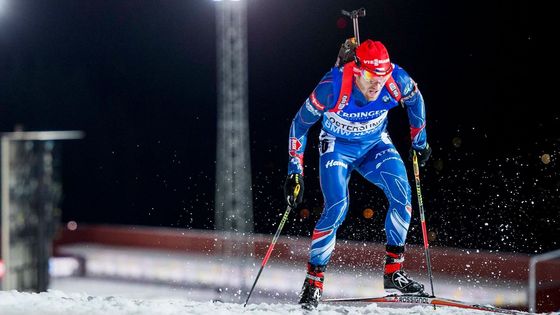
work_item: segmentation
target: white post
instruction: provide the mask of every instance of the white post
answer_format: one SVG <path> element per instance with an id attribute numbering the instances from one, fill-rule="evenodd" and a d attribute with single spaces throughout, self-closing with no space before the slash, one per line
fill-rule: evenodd
<path id="1" fill-rule="evenodd" d="M 15 131 L 17 132 L 2 133 L 1 140 L 0 152 L 1 163 L 0 167 L 1 175 L 1 195 L 1 246 L 1 257 L 3 261 L 5 270 L 1 286 L 2 290 L 11 290 L 16 289 L 17 284 L 13 276 L 11 268 L 11 225 L 10 192 L 10 171 L 11 157 L 10 146 L 13 141 L 36 141 L 65 140 L 80 139 L 84 137 L 83 131 L 41 131 L 33 132 Z"/>
<path id="2" fill-rule="evenodd" d="M 554 251 L 539 255 L 531 257 L 529 264 L 529 285 L 528 294 L 529 308 L 529 312 L 536 312 L 536 288 L 537 290 L 536 267 L 537 263 L 548 260 L 554 259 L 560 257 L 560 249 Z"/>
<path id="3" fill-rule="evenodd" d="M 1 231 L 2 243 L 1 250 L 1 255 L 4 265 L 5 272 L 2 281 L 2 290 L 6 290 L 10 289 L 11 275 L 9 271 L 10 257 L 10 214 L 9 207 L 10 203 L 9 198 L 9 156 L 10 152 L 9 151 L 10 139 L 7 137 L 2 137 L 1 140 Z"/>

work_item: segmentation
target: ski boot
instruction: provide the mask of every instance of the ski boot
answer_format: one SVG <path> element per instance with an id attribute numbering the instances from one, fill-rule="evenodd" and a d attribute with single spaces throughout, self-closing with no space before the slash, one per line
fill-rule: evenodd
<path id="1" fill-rule="evenodd" d="M 384 282 L 384 288 L 387 293 L 394 294 L 427 295 L 424 291 L 424 285 L 410 278 L 404 270 L 402 270 L 402 264 L 404 261 L 404 246 L 395 246 L 387 245 L 387 250 L 385 263 Z"/>
<path id="2" fill-rule="evenodd" d="M 323 289 L 324 273 L 326 266 L 315 266 L 308 263 L 307 274 L 300 295 L 300 299 L 299 303 L 303 309 L 312 310 L 317 307 L 322 296 Z"/>

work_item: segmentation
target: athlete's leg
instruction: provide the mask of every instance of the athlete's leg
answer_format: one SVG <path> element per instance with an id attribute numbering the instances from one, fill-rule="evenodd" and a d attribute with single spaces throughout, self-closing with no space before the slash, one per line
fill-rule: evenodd
<path id="1" fill-rule="evenodd" d="M 387 241 L 387 245 L 394 246 L 404 246 L 411 218 L 411 189 L 408 180 L 405 166 L 399 154 L 392 143 L 380 141 L 363 159 L 357 169 L 365 178 L 383 190 L 389 202 L 389 206 L 385 222 Z"/>
<path id="2" fill-rule="evenodd" d="M 354 159 L 351 155 L 351 149 L 348 145 L 340 143 L 335 143 L 334 139 L 323 136 L 321 140 L 320 173 L 320 181 L 324 199 L 324 209 L 320 218 L 316 224 L 313 234 L 309 260 L 310 264 L 317 266 L 325 266 L 329 261 L 335 245 L 336 237 L 336 231 L 343 221 L 347 213 L 349 204 L 348 183 L 352 169 L 352 163 Z"/>
<path id="3" fill-rule="evenodd" d="M 423 285 L 409 278 L 402 268 L 406 239 L 411 217 L 411 189 L 408 180 L 405 166 L 399 154 L 391 142 L 387 138 L 375 145 L 358 165 L 357 170 L 367 179 L 383 190 L 389 202 L 389 206 L 385 221 L 386 236 L 387 240 L 386 247 L 386 256 L 384 272 L 384 285 L 386 290 L 395 290 L 405 293 L 417 294 L 423 292 Z"/>
<path id="4" fill-rule="evenodd" d="M 300 303 L 304 308 L 311 309 L 317 307 L 323 291 L 324 272 L 334 249 L 336 238 L 336 231 L 345 218 L 348 208 L 348 182 L 352 168 L 352 156 L 351 147 L 335 142 L 334 138 L 322 133 L 320 145 L 320 181 L 324 199 L 324 210 L 314 229 L 313 234 L 307 273 L 300 296 Z"/>

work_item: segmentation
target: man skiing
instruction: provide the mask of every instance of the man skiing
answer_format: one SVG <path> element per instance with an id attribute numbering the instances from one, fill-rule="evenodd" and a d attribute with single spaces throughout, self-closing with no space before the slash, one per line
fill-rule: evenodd
<path id="1" fill-rule="evenodd" d="M 348 51 L 348 40 L 339 54 L 340 67 L 335 66 L 325 75 L 299 110 L 292 122 L 290 130 L 288 176 L 285 183 L 285 196 L 289 205 L 294 208 L 301 202 L 303 193 L 303 159 L 308 129 L 322 117 L 322 129 L 320 135 L 320 183 L 324 198 L 324 208 L 313 232 L 307 271 L 299 302 L 304 308 L 311 309 L 317 307 L 323 291 L 324 272 L 334 249 L 337 229 L 344 220 L 349 207 L 348 182 L 353 169 L 383 190 L 389 202 L 385 223 L 386 235 L 386 254 L 384 270 L 384 289 L 393 293 L 422 294 L 424 286 L 410 278 L 403 269 L 406 236 L 411 218 L 411 191 L 405 167 L 386 130 L 388 110 L 401 104 L 407 109 L 411 132 L 412 150 L 416 151 L 420 165 L 424 166 L 432 151 L 426 139 L 424 101 L 415 83 L 401 67 L 391 63 L 385 46 L 379 41 L 368 40 Z"/>

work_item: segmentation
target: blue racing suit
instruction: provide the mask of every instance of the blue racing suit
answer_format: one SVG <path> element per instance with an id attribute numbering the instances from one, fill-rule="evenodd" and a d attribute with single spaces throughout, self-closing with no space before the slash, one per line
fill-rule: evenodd
<path id="1" fill-rule="evenodd" d="M 383 190 L 389 202 L 385 223 L 387 245 L 404 246 L 411 217 L 411 192 L 404 163 L 394 146 L 386 130 L 388 111 L 400 103 L 407 109 L 411 131 L 412 147 L 419 150 L 426 148 L 425 112 L 423 99 L 414 82 L 404 69 L 394 64 L 391 81 L 397 84 L 399 91 L 403 94 L 399 102 L 386 83 L 376 101 L 368 102 L 353 80 L 350 98 L 342 108 L 337 104 L 342 84 L 343 68 L 332 68 L 323 78 L 298 111 L 292 122 L 290 130 L 288 174 L 298 173 L 303 175 L 303 157 L 309 128 L 322 118 L 322 129 L 320 135 L 320 182 L 324 200 L 324 210 L 313 231 L 309 262 L 314 265 L 327 265 L 335 245 L 337 230 L 346 216 L 349 205 L 348 183 L 351 173 L 355 170 L 375 185 Z"/>

